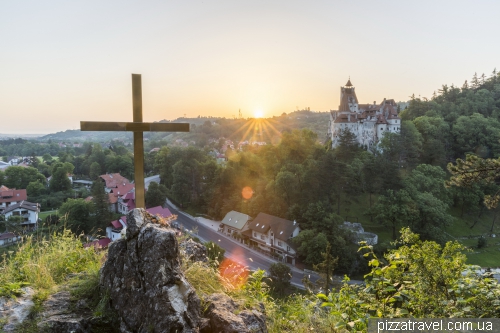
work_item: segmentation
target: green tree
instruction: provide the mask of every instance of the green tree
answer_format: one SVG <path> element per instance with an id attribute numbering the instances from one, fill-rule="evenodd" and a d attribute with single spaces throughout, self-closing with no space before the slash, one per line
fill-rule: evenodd
<path id="1" fill-rule="evenodd" d="M 88 234 L 95 230 L 95 225 L 94 221 L 91 217 L 92 203 L 88 202 L 83 199 L 68 199 L 59 209 L 59 215 L 65 219 L 67 225 L 73 232 L 77 234 L 81 232 Z"/>
<path id="2" fill-rule="evenodd" d="M 374 208 L 374 212 L 375 220 L 382 225 L 390 227 L 392 230 L 392 236 L 394 240 L 397 239 L 397 230 L 403 226 L 407 226 L 416 210 L 413 202 L 409 194 L 404 190 L 394 191 L 389 189 L 386 194 L 380 196 Z"/>
<path id="3" fill-rule="evenodd" d="M 324 289 L 327 296 L 330 292 L 330 287 L 332 283 L 333 272 L 337 265 L 338 259 L 333 257 L 331 253 L 331 246 L 328 242 L 325 251 L 321 253 L 323 260 L 318 264 L 313 266 L 315 270 L 319 272 L 324 283 Z"/>
<path id="4" fill-rule="evenodd" d="M 31 155 L 29 158 L 29 162 L 31 166 L 38 169 L 38 166 L 40 162 L 38 158 L 33 151 Z"/>
<path id="5" fill-rule="evenodd" d="M 43 162 L 48 165 L 51 165 L 54 160 L 53 159 L 51 155 L 47 153 L 45 153 L 42 157 Z"/>
<path id="6" fill-rule="evenodd" d="M 69 166 L 64 163 L 59 163 L 54 164 L 52 170 L 52 177 L 49 183 L 50 189 L 52 192 L 63 191 L 67 191 L 71 189 L 71 182 L 68 176 L 68 172 Z"/>
<path id="7" fill-rule="evenodd" d="M 270 285 L 274 292 L 275 292 L 279 295 L 283 295 L 288 288 L 290 287 L 291 283 L 290 283 L 292 275 L 291 274 L 291 270 L 289 266 L 283 263 L 274 263 L 270 265 L 268 272 L 271 279 Z"/>
<path id="8" fill-rule="evenodd" d="M 29 183 L 38 181 L 45 183 L 46 179 L 37 169 L 30 167 L 26 167 L 13 166 L 6 169 L 4 173 L 5 177 L 4 181 L 4 185 L 10 188 L 22 189 L 26 189 Z"/>
<path id="9" fill-rule="evenodd" d="M 3 225 L 5 232 L 12 232 L 16 234 L 20 234 L 22 232 L 23 228 L 21 224 L 24 220 L 21 216 L 15 216 L 11 215 L 6 219 L 4 218 L 0 221 L 0 225 Z"/>
<path id="10" fill-rule="evenodd" d="M 43 183 L 39 181 L 34 181 L 36 182 L 30 182 L 26 188 L 28 196 L 32 197 L 39 196 L 45 194 L 46 194 L 47 190 L 45 183 Z"/>
<path id="11" fill-rule="evenodd" d="M 494 183 L 500 178 L 500 158 L 496 159 L 483 159 L 474 155 L 467 155 L 465 160 L 461 159 L 456 159 L 456 166 L 449 162 L 448 169 L 452 175 L 452 176 L 447 183 L 448 186 L 454 185 L 459 187 L 470 188 L 477 184 Z M 496 208 L 500 200 L 500 190 L 498 190 L 493 194 L 484 195 L 484 203 L 489 209 Z"/>
<path id="12" fill-rule="evenodd" d="M 168 191 L 167 189 L 164 185 L 156 183 L 157 182 L 151 182 L 145 195 L 145 199 L 146 207 L 151 207 L 160 206 L 164 205 L 167 198 Z"/>
<path id="13" fill-rule="evenodd" d="M 94 162 L 90 165 L 90 169 L 89 174 L 91 179 L 94 180 L 98 179 L 98 178 L 102 173 L 101 167 L 98 162 Z"/>
<path id="14" fill-rule="evenodd" d="M 98 228 L 105 229 L 112 219 L 112 215 L 109 209 L 110 206 L 109 197 L 105 190 L 104 184 L 99 181 L 94 181 L 92 185 L 91 191 L 92 197 L 92 202 L 93 224 Z"/>

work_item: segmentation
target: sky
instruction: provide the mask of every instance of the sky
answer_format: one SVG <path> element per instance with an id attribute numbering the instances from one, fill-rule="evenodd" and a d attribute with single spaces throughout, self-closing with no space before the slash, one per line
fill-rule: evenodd
<path id="1" fill-rule="evenodd" d="M 131 73 L 142 74 L 143 106 L 144 122 L 183 117 L 211 116 L 233 118 L 241 111 L 244 118 L 252 117 L 259 109 L 266 118 L 308 107 L 316 112 L 338 109 L 340 88 L 350 77 L 361 103 L 381 102 L 384 97 L 406 102 L 411 95 L 429 97 L 444 84 L 461 86 L 476 73 L 490 75 L 494 68 L 500 69 L 500 46 L 498 42 L 500 1 L 494 0 L 373 1 L 361 0 L 297 1 L 293 0 L 167 1 L 90 0 L 82 1 L 0 1 L 0 134 L 37 133 L 42 134 L 79 128 L 79 121 L 132 121 Z"/>

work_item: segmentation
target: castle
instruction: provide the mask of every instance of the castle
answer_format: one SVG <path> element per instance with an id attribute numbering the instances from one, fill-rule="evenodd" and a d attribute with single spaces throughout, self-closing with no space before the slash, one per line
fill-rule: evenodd
<path id="1" fill-rule="evenodd" d="M 339 135 L 341 131 L 348 130 L 355 134 L 358 142 L 362 147 L 369 148 L 377 144 L 384 134 L 388 132 L 399 133 L 401 125 L 401 120 L 398 115 L 398 104 L 392 99 L 384 99 L 380 105 L 375 102 L 372 104 L 358 104 L 358 100 L 355 92 L 355 88 L 349 79 L 345 86 L 341 87 L 340 104 L 338 110 L 331 110 L 328 131 L 328 135 L 331 139 L 333 148 L 339 144 Z"/>

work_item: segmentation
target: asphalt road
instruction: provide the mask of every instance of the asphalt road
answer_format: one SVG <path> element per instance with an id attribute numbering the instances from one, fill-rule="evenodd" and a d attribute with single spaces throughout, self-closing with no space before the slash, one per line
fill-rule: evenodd
<path id="1" fill-rule="evenodd" d="M 198 223 L 194 220 L 167 203 L 168 207 L 173 214 L 177 215 L 177 221 L 185 228 L 192 231 L 194 227 L 198 228 L 198 231 L 196 235 L 201 241 L 213 241 L 226 250 L 225 255 L 229 258 L 238 262 L 243 265 L 247 266 L 251 270 L 262 269 L 267 271 L 272 263 L 277 262 L 270 258 L 250 250 L 234 241 L 230 240 L 221 234 L 200 223 Z M 291 283 L 298 288 L 304 289 L 302 282 L 305 273 L 295 268 L 291 270 L 292 276 Z M 318 276 L 308 274 L 310 278 L 313 282 L 317 280 Z M 358 281 L 352 280 L 351 283 L 362 283 L 362 281 Z"/>

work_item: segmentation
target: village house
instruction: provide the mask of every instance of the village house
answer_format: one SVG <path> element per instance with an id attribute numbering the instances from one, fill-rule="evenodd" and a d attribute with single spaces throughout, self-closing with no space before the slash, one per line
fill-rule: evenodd
<path id="1" fill-rule="evenodd" d="M 10 189 L 4 186 L 0 186 L 0 214 L 2 214 L 6 208 L 7 208 L 12 205 L 14 205 L 23 201 L 27 200 L 27 194 L 26 189 L 22 189 L 18 190 L 14 189 Z"/>
<path id="2" fill-rule="evenodd" d="M 112 173 L 110 174 L 106 174 L 99 176 L 101 179 L 105 184 L 106 192 L 110 193 L 112 189 L 118 188 L 119 185 L 129 184 L 130 182 L 128 179 L 122 176 L 118 173 Z"/>
<path id="3" fill-rule="evenodd" d="M 111 221 L 109 226 L 106 229 L 106 236 L 112 241 L 114 241 L 121 238 L 123 233 L 125 233 L 127 226 L 127 216 L 122 216 L 117 220 Z M 172 214 L 168 208 L 164 208 L 161 206 L 151 207 L 145 210 L 152 215 L 161 217 L 166 218 L 171 216 Z"/>
<path id="4" fill-rule="evenodd" d="M 248 229 L 248 222 L 252 219 L 248 215 L 234 211 L 229 211 L 225 216 L 221 222 L 219 226 L 219 230 L 218 231 L 226 235 L 231 236 L 234 234 L 241 234 Z"/>
<path id="5" fill-rule="evenodd" d="M 75 188 L 79 188 L 84 187 L 88 189 L 91 189 L 93 182 L 94 181 L 84 180 L 73 180 L 73 187 Z"/>
<path id="6" fill-rule="evenodd" d="M 118 213 L 124 214 L 128 214 L 128 212 L 136 207 L 135 202 L 135 189 L 133 186 L 132 189 L 128 192 L 123 195 L 118 194 L 118 198 L 117 203 Z M 135 184 L 131 184 L 129 185 L 133 185 Z M 113 194 L 112 192 L 110 195 Z"/>
<path id="7" fill-rule="evenodd" d="M 132 200 L 130 203 L 129 200 L 124 201 L 123 198 L 128 193 L 134 190 L 135 186 L 132 182 L 131 184 L 128 179 L 122 176 L 118 172 L 113 174 L 107 174 L 99 176 L 104 183 L 105 190 L 108 194 L 110 204 L 109 209 L 111 212 L 125 214 L 131 209 L 135 208 L 135 201 L 132 208 Z"/>
<path id="8" fill-rule="evenodd" d="M 332 147 L 338 146 L 340 135 L 343 131 L 350 130 L 356 137 L 358 144 L 368 149 L 379 142 L 385 133 L 389 132 L 396 133 L 400 133 L 401 120 L 398 114 L 398 104 L 392 99 L 384 99 L 379 105 L 375 102 L 367 104 L 359 104 L 354 87 L 349 79 L 345 86 L 341 87 L 339 110 L 330 110 L 330 119 L 328 129 L 328 135 L 332 142 Z"/>
<path id="9" fill-rule="evenodd" d="M 295 265 L 295 260 L 297 256 L 296 248 L 290 240 L 298 235 L 300 231 L 298 223 L 264 213 L 259 213 L 255 219 L 247 224 L 249 229 L 242 233 L 249 238 L 250 244 L 258 247 L 263 250 L 279 256 L 286 262 Z"/>
<path id="10" fill-rule="evenodd" d="M 15 234 L 11 232 L 8 232 L 0 234 L 0 246 L 6 246 L 11 245 L 21 240 L 21 236 L 15 235 Z"/>
<path id="11" fill-rule="evenodd" d="M 3 214 L 6 220 L 12 216 L 18 216 L 22 218 L 21 225 L 26 228 L 31 229 L 36 227 L 38 222 L 38 215 L 40 211 L 40 205 L 37 203 L 33 203 L 26 201 L 22 201 L 19 203 L 11 205 L 4 210 Z"/>

